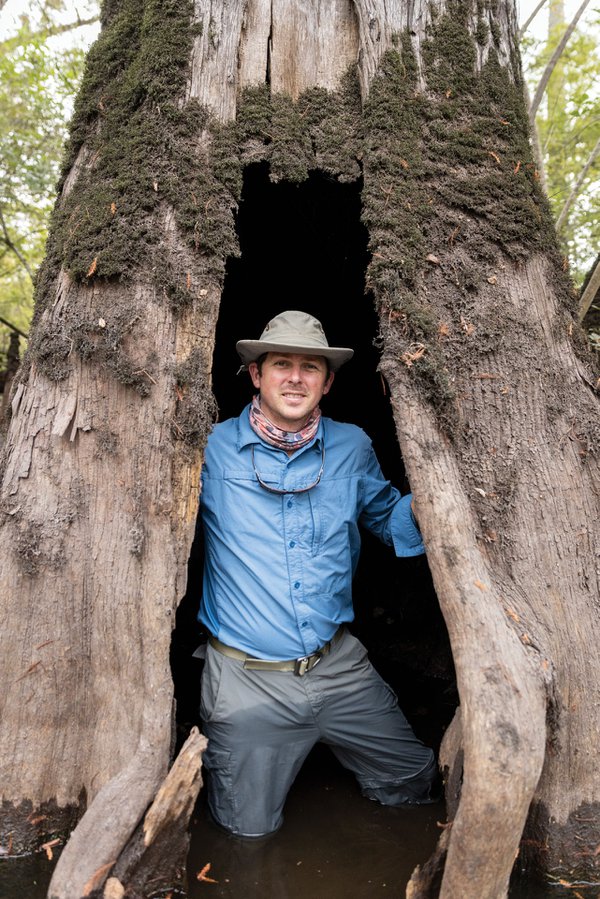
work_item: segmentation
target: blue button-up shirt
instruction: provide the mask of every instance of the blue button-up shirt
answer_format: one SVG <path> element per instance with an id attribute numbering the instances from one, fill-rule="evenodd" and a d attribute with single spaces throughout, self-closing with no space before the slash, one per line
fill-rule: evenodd
<path id="1" fill-rule="evenodd" d="M 249 425 L 248 406 L 240 416 L 216 425 L 209 437 L 202 474 L 201 509 L 205 538 L 205 565 L 200 620 L 220 641 L 263 659 L 292 659 L 311 654 L 331 638 L 340 625 L 353 619 L 351 584 L 360 551 L 359 523 L 395 549 L 397 556 L 421 555 L 425 550 L 410 507 L 411 495 L 403 496 L 383 477 L 369 438 L 360 428 L 322 417 L 315 440 L 290 455 L 263 442 Z M 306 493 L 272 494 L 258 483 L 257 472 L 263 482 L 279 489 L 299 490 L 316 482 L 325 450 L 322 480 Z"/>

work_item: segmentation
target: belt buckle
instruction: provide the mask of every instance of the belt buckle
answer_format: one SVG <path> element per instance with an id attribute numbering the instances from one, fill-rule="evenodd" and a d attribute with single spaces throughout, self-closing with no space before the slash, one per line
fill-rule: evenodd
<path id="1" fill-rule="evenodd" d="M 316 653 L 312 655 L 300 658 L 295 660 L 294 675 L 301 677 L 311 670 L 320 662 L 322 657 L 321 653 Z"/>

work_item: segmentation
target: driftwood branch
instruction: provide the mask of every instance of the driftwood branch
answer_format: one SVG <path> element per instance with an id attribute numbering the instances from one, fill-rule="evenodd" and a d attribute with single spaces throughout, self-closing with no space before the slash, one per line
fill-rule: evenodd
<path id="1" fill-rule="evenodd" d="M 206 739 L 194 728 L 161 786 L 156 790 L 157 783 L 149 769 L 153 764 L 151 747 L 142 748 L 128 766 L 101 790 L 73 834 L 58 862 L 49 888 L 48 899 L 83 899 L 94 896 L 144 897 L 151 881 L 154 890 L 160 882 L 182 877 L 188 847 L 187 826 L 201 785 L 200 770 Z"/>
<path id="2" fill-rule="evenodd" d="M 201 772 L 201 760 L 207 741 L 199 732 L 194 727 L 138 830 L 123 852 L 104 888 L 103 899 L 121 896 L 131 899 L 138 896 L 143 899 L 159 890 L 184 884 L 189 840 L 188 824 L 202 785 Z"/>

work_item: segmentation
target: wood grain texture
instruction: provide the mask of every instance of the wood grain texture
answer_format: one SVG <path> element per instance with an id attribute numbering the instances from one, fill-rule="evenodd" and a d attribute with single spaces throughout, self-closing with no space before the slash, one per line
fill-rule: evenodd
<path id="1" fill-rule="evenodd" d="M 239 52 L 242 28 L 244 23 L 247 0 L 229 0 L 225 3 L 218 0 L 195 0 L 195 21 L 201 30 L 194 42 L 192 54 L 188 96 L 197 100 L 211 111 L 219 121 L 229 121 L 235 117 L 237 96 L 240 85 L 238 76 Z M 259 21 L 257 27 L 262 27 Z"/>
<path id="2" fill-rule="evenodd" d="M 272 0 L 248 0 L 242 26 L 239 53 L 239 89 L 246 87 L 266 84 L 269 77 L 270 55 L 271 51 L 272 5 Z"/>
<path id="3" fill-rule="evenodd" d="M 581 463 L 581 446 L 561 419 L 546 415 L 552 388 L 544 375 L 561 358 L 565 388 L 594 408 L 594 399 L 583 385 L 568 333 L 554 329 L 549 269 L 543 257 L 533 257 L 522 268 L 507 267 L 493 288 L 502 292 L 506 313 L 539 349 L 540 372 L 520 373 L 509 337 L 486 361 L 484 378 L 475 371 L 457 383 L 462 413 L 472 436 L 471 464 L 477 466 L 482 494 L 465 490 L 467 480 L 452 449 L 415 395 L 407 371 L 395 358 L 384 359 L 382 367 L 391 384 L 398 434 L 428 552 L 428 559 L 451 640 L 461 701 L 460 743 L 454 732 L 444 749 L 448 768 L 459 750 L 464 753 L 464 777 L 459 804 L 451 831 L 440 897 L 473 895 L 497 898 L 506 896 L 508 880 L 531 803 L 542 802 L 556 823 L 566 825 L 572 813 L 598 794 L 597 768 L 589 763 L 589 735 L 600 730 L 597 675 L 600 668 L 600 627 L 597 613 L 600 582 L 594 555 L 599 552 L 592 522 L 598 520 L 597 465 Z M 486 540 L 472 512 L 477 502 L 493 504 L 500 471 L 508 463 L 512 507 L 519 513 L 504 521 L 502 531 Z M 547 730 L 546 715 L 555 701 L 561 709 L 560 744 L 565 751 L 546 751 L 552 736 Z M 571 645 L 585 647 L 585 657 L 564 647 L 566 634 Z M 475 859 L 485 859 L 485 864 L 477 868 Z M 566 747 L 582 747 L 573 755 Z"/>
<path id="4" fill-rule="evenodd" d="M 272 0 L 271 89 L 273 93 L 285 93 L 296 99 L 306 89 L 317 86 L 333 91 L 338 87 L 342 77 L 358 60 L 358 30 L 353 4 L 346 0 Z"/>

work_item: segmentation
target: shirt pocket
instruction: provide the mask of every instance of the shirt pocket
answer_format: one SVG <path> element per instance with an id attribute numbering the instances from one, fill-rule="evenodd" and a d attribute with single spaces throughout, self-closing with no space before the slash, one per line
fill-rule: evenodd
<path id="1" fill-rule="evenodd" d="M 248 489 L 253 490 L 260 485 L 259 479 L 272 488 L 279 489 L 280 472 L 271 468 L 265 466 L 264 470 L 258 470 L 258 477 L 256 472 L 252 470 L 234 470 L 228 469 L 223 471 L 223 480 L 224 484 L 231 484 L 239 486 L 240 489 Z M 268 494 L 267 490 L 263 492 Z"/>

